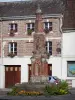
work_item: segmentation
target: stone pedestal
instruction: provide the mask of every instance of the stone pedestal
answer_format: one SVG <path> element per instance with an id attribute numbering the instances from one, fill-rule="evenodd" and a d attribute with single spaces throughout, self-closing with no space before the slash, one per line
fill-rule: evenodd
<path id="1" fill-rule="evenodd" d="M 31 76 L 31 77 L 30 81 L 34 83 L 35 82 L 48 82 L 49 78 L 48 80 L 48 75 L 46 76 L 44 75 L 40 76 L 42 75 L 38 76 Z"/>
<path id="2" fill-rule="evenodd" d="M 31 71 L 31 77 L 30 81 L 33 82 L 47 82 L 48 80 L 48 63 L 47 63 L 45 58 L 34 58 L 36 59 L 32 62 Z"/>

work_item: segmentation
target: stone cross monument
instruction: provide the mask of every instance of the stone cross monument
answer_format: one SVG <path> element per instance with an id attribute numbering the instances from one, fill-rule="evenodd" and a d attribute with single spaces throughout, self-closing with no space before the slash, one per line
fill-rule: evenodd
<path id="1" fill-rule="evenodd" d="M 38 6 L 38 10 L 37 8 L 36 13 L 35 28 L 35 33 L 33 37 L 34 40 L 33 45 L 33 56 L 31 58 L 31 63 L 32 61 L 31 66 L 31 82 L 42 82 L 47 80 L 48 74 L 48 64 L 46 60 L 47 56 L 46 52 L 45 43 L 46 39 L 45 38 L 45 33 L 43 31 L 43 25 L 42 16 L 42 12 L 39 5 Z"/>

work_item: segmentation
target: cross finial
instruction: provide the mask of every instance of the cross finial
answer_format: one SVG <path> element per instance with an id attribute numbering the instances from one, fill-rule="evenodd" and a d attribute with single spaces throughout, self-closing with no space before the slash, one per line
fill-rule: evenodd
<path id="1" fill-rule="evenodd" d="M 40 8 L 40 4 L 39 3 L 36 11 L 36 13 L 42 13 L 42 12 Z"/>

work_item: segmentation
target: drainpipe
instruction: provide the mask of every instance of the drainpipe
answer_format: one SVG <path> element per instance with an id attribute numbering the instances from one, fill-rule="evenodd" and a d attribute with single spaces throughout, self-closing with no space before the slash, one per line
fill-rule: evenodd
<path id="1" fill-rule="evenodd" d="M 0 31 L 1 35 L 1 57 L 0 70 L 0 88 L 3 88 L 4 86 L 4 79 L 3 81 L 4 77 L 4 72 L 2 75 L 3 69 L 2 67 L 4 67 L 3 64 L 3 36 L 2 35 L 3 31 L 2 33 L 3 29 L 3 24 L 2 17 L 0 21 L 1 21 L 1 33 Z"/>
<path id="2" fill-rule="evenodd" d="M 63 46 L 62 41 L 63 43 L 63 39 L 62 35 L 63 37 L 62 28 L 62 23 L 63 25 L 62 20 L 63 16 L 62 14 L 59 20 L 60 26 L 59 25 L 59 30 L 61 34 L 61 81 L 62 79 L 62 52 Z"/>
<path id="3" fill-rule="evenodd" d="M 62 35 L 63 37 L 63 33 L 61 31 L 61 81 L 62 79 L 62 66 L 63 68 L 62 63 L 62 55 L 63 43 L 62 45 L 63 40 Z"/>
<path id="4" fill-rule="evenodd" d="M 3 28 L 3 22 L 1 17 L 1 66 L 3 66 L 3 39 L 2 32 L 3 34 L 2 30 L 3 32 L 2 26 Z"/>

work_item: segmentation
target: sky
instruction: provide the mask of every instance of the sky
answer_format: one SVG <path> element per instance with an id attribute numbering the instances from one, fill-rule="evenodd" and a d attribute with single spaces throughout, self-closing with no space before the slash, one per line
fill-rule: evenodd
<path id="1" fill-rule="evenodd" d="M 0 2 L 4 2 L 15 1 L 29 1 L 27 0 L 0 0 Z"/>

